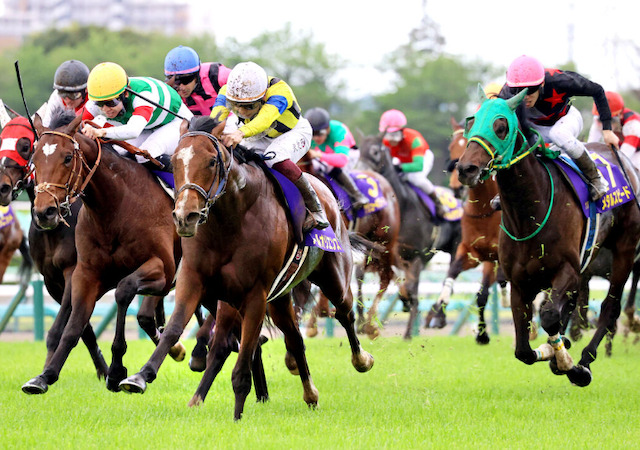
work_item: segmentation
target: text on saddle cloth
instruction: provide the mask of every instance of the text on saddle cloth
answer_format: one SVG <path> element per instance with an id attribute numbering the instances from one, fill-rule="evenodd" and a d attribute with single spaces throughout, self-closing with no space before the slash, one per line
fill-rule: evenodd
<path id="1" fill-rule="evenodd" d="M 359 191 L 365 195 L 368 199 L 369 203 L 356 212 L 356 217 L 361 218 L 381 210 L 387 206 L 387 201 L 377 180 L 362 172 L 354 171 L 349 173 Z M 350 222 L 354 220 L 352 204 L 350 197 L 338 182 L 326 174 L 326 178 L 337 198 L 338 203 Z"/>
<path id="2" fill-rule="evenodd" d="M 632 187 L 628 185 L 622 172 L 617 165 L 611 163 L 601 155 L 593 152 L 589 152 L 590 157 L 593 159 L 601 175 L 606 179 L 609 184 L 609 190 L 602 198 L 595 202 L 597 212 L 602 213 L 633 200 L 635 195 Z M 585 217 L 590 217 L 589 207 L 590 199 L 587 185 L 583 179 L 579 174 L 579 170 L 573 161 L 568 157 L 564 155 L 560 155 L 557 159 L 552 160 L 563 172 L 573 187 L 574 191 L 578 197 Z"/>
<path id="3" fill-rule="evenodd" d="M 4 228 L 10 225 L 15 222 L 16 218 L 14 213 L 10 205 L 8 206 L 0 206 L 0 229 Z"/>
<path id="4" fill-rule="evenodd" d="M 444 207 L 445 213 L 442 219 L 449 222 L 455 222 L 461 220 L 463 213 L 463 206 L 461 200 L 456 198 L 453 193 L 449 189 L 439 186 L 435 186 L 435 191 L 438 198 Z M 427 207 L 432 215 L 432 216 L 436 217 L 436 208 L 433 201 L 423 190 L 409 182 L 407 184 L 412 188 Z"/>

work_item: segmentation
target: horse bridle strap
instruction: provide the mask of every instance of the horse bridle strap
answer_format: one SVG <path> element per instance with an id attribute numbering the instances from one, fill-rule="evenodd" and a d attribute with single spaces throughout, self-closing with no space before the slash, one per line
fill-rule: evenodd
<path id="1" fill-rule="evenodd" d="M 185 137 L 194 136 L 205 136 L 213 143 L 214 147 L 217 151 L 217 160 L 216 164 L 217 168 L 217 172 L 208 191 L 194 183 L 186 183 L 178 189 L 175 195 L 176 200 L 181 192 L 190 189 L 194 190 L 205 199 L 205 205 L 200 212 L 200 224 L 204 223 L 207 219 L 210 209 L 219 197 L 224 194 L 229 174 L 231 170 L 234 158 L 232 153 L 230 153 L 229 164 L 227 168 L 225 166 L 219 142 L 217 138 L 211 134 L 203 131 L 190 131 L 181 136 L 180 141 Z M 217 188 L 214 193 L 214 188 L 217 179 Z"/>
<path id="2" fill-rule="evenodd" d="M 74 146 L 73 155 L 73 164 L 69 178 L 66 184 L 46 183 L 40 183 L 35 187 L 36 193 L 46 192 L 54 198 L 57 206 L 68 213 L 70 210 L 70 206 L 81 195 L 99 166 L 101 159 L 102 150 L 100 141 L 96 140 L 98 151 L 97 157 L 93 167 L 90 168 L 81 150 L 79 144 L 75 138 L 67 134 L 56 131 L 44 131 L 42 135 L 50 134 L 60 136 L 68 139 L 72 141 Z M 66 190 L 66 197 L 65 201 L 59 204 L 56 196 L 50 190 L 52 187 Z M 87 168 L 88 172 L 81 187 L 79 189 L 80 175 L 83 167 Z M 71 184 L 73 176 L 75 181 L 72 187 Z"/>

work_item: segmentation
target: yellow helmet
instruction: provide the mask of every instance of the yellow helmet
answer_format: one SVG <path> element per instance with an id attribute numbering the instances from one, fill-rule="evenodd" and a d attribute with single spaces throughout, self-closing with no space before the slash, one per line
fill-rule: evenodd
<path id="1" fill-rule="evenodd" d="M 491 82 L 484 87 L 484 90 L 485 94 L 489 99 L 496 98 L 500 92 L 503 86 L 503 85 L 500 84 L 495 82 Z"/>
<path id="2" fill-rule="evenodd" d="M 91 100 L 96 101 L 102 101 L 116 98 L 124 91 L 128 84 L 128 78 L 124 69 L 118 64 L 110 62 L 105 62 L 97 65 L 93 68 L 89 74 L 87 82 L 88 95 Z"/>

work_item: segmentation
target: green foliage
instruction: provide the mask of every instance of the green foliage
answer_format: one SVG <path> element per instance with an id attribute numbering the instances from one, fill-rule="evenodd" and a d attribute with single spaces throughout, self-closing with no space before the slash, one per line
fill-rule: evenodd
<path id="1" fill-rule="evenodd" d="M 569 448 L 630 448 L 636 446 L 640 409 L 637 399 L 637 374 L 640 367 L 636 345 L 616 339 L 612 358 L 600 356 L 592 366 L 595 379 L 588 388 L 573 387 L 565 376 L 554 376 L 545 362 L 529 366 L 513 358 L 513 338 L 509 333 L 493 337 L 490 346 L 479 347 L 472 337 L 420 336 L 407 343 L 399 337 L 363 341 L 363 347 L 375 356 L 375 365 L 369 373 L 357 373 L 350 364 L 350 353 L 346 338 L 306 340 L 307 356 L 313 380 L 320 394 L 319 409 L 310 410 L 303 401 L 300 378 L 289 374 L 282 362 L 285 350 L 282 338 L 273 338 L 262 348 L 270 401 L 264 404 L 256 403 L 253 391 L 248 396 L 242 421 L 232 423 L 234 396 L 230 380 L 236 357 L 233 353 L 212 385 L 204 404 L 196 409 L 186 407 L 203 374 L 190 372 L 185 361 L 179 364 L 167 358 L 156 379 L 142 396 L 109 392 L 95 376 L 89 355 L 81 344 L 73 350 L 58 380 L 44 396 L 27 396 L 20 391 L 21 384 L 41 372 L 46 353 L 44 342 L 0 342 L 0 419 L 3 448 L 275 448 L 477 448 L 480 442 L 491 448 L 558 448 L 558 442 Z M 131 375 L 144 364 L 155 347 L 149 340 L 130 341 L 124 361 Z M 101 340 L 100 345 L 108 362 L 111 343 Z M 577 346 L 569 352 L 579 359 L 581 347 Z M 191 351 L 194 340 L 184 342 Z"/>

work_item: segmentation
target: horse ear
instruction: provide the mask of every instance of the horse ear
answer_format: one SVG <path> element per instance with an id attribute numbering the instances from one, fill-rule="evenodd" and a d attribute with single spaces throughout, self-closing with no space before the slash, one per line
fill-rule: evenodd
<path id="1" fill-rule="evenodd" d="M 511 110 L 515 110 L 518 106 L 523 100 L 528 91 L 528 88 L 525 88 L 519 93 L 513 97 L 507 100 L 507 103 Z"/>
<path id="2" fill-rule="evenodd" d="M 481 84 L 479 82 L 478 84 L 478 96 L 480 103 L 482 103 L 486 100 L 488 99 Z"/>
<path id="3" fill-rule="evenodd" d="M 37 136 L 41 136 L 45 129 L 44 124 L 43 126 L 42 120 L 39 114 L 35 112 L 33 119 L 33 125 L 34 125 Z"/>
<path id="4" fill-rule="evenodd" d="M 450 118 L 450 123 L 453 131 L 455 131 L 462 128 L 456 119 L 452 116 Z"/>
<path id="5" fill-rule="evenodd" d="M 73 120 L 67 127 L 67 131 L 69 135 L 73 136 L 77 131 L 82 121 L 82 115 L 77 115 Z"/>
<path id="6" fill-rule="evenodd" d="M 183 119 L 180 126 L 180 136 L 182 136 L 188 132 L 189 126 L 189 121 L 185 119 Z"/>

